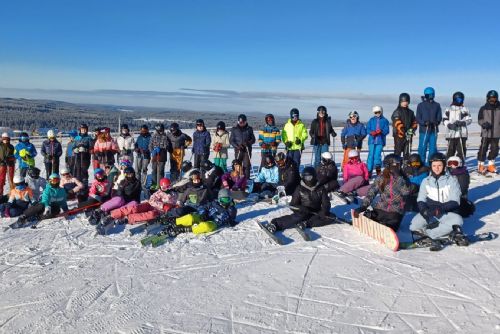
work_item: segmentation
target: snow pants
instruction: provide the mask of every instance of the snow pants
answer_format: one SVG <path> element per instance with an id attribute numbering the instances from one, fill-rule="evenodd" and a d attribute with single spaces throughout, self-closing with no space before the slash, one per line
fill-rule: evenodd
<path id="1" fill-rule="evenodd" d="M 181 167 L 185 154 L 185 153 L 184 149 L 180 148 L 175 148 L 177 149 L 173 149 L 172 153 L 170 155 L 170 180 L 173 182 L 177 181 L 180 177 L 181 171 Z M 196 163 L 197 156 L 195 153 L 195 161 Z M 200 161 L 197 163 L 199 164 L 202 162 Z M 193 168 L 197 168 L 199 167 L 195 167 Z"/>
<path id="2" fill-rule="evenodd" d="M 373 168 L 377 167 L 382 167 L 382 157 L 381 159 L 383 149 L 383 145 L 379 144 L 370 144 L 369 147 L 369 151 L 367 161 L 367 166 L 370 177 L 372 174 Z"/>
<path id="3" fill-rule="evenodd" d="M 38 216 L 42 215 L 45 209 L 45 208 L 44 204 L 40 203 L 38 203 L 34 205 L 27 208 L 23 213 L 26 217 L 27 218 Z M 59 214 L 61 210 L 59 206 L 55 204 L 51 205 L 51 213 L 49 217 L 44 217 L 45 219 L 49 219 L 54 217 Z"/>
<path id="4" fill-rule="evenodd" d="M 316 170 L 320 164 L 321 160 L 321 154 L 325 152 L 328 152 L 329 146 L 328 144 L 323 144 L 319 145 L 314 145 L 313 148 L 313 160 L 314 158 L 313 164 L 313 166 Z"/>
<path id="5" fill-rule="evenodd" d="M 498 155 L 499 151 L 499 138 L 488 138 L 482 137 L 481 140 L 480 149 L 478 152 L 478 162 L 482 162 L 485 161 L 486 157 L 486 153 L 488 152 L 488 147 L 490 150 L 487 159 L 491 161 L 494 161 Z"/>
<path id="6" fill-rule="evenodd" d="M 374 209 L 372 212 L 372 216 L 370 217 L 369 218 L 374 220 L 381 224 L 389 227 L 395 231 L 396 232 L 397 232 L 400 226 L 400 224 L 404 216 L 396 212 L 389 212 L 384 210 L 378 209 Z"/>
<path id="7" fill-rule="evenodd" d="M 428 157 L 429 159 L 433 154 L 437 152 L 437 133 L 434 131 L 421 131 L 419 134 L 419 139 L 418 154 L 420 155 L 421 159 L 424 164 L 429 165 Z M 429 151 L 427 157 L 427 150 Z"/>
<path id="8" fill-rule="evenodd" d="M 339 190 L 344 193 L 348 193 L 357 190 L 362 187 L 366 185 L 367 185 L 367 181 L 362 177 L 364 176 L 356 176 L 351 178 L 340 187 Z"/>
<path id="9" fill-rule="evenodd" d="M 74 160 L 74 170 L 73 175 L 87 187 L 88 185 L 88 178 L 89 180 L 88 170 L 90 166 L 90 159 L 91 157 L 89 153 L 83 152 L 75 155 Z"/>
<path id="10" fill-rule="evenodd" d="M 144 187 L 146 184 L 147 177 L 148 167 L 150 161 L 149 157 L 145 156 L 141 154 L 137 154 L 135 161 L 135 170 L 137 179 L 141 180 L 141 185 Z"/>
<path id="11" fill-rule="evenodd" d="M 464 157 L 466 156 L 466 144 L 467 138 L 449 138 L 451 139 L 447 139 L 448 143 L 448 147 L 446 155 L 447 159 L 448 158 L 455 155 L 459 156 L 462 160 L 464 163 L 465 161 Z"/>
<path id="12" fill-rule="evenodd" d="M 110 199 L 102 204 L 101 206 L 101 210 L 105 212 L 111 211 L 111 210 L 119 208 L 125 205 L 126 204 L 125 200 L 122 197 L 116 196 Z"/>
<path id="13" fill-rule="evenodd" d="M 409 227 L 410 231 L 422 231 L 428 236 L 432 239 L 434 239 L 446 236 L 453 230 L 453 225 L 463 226 L 463 220 L 461 216 L 452 212 L 450 212 L 443 215 L 439 220 L 438 226 L 432 229 L 428 229 L 427 226 L 428 224 L 424 217 L 419 213 L 413 218 Z"/>
<path id="14" fill-rule="evenodd" d="M 287 150 L 287 158 L 288 158 L 294 161 L 300 169 L 301 157 L 301 150 Z"/>
<path id="15" fill-rule="evenodd" d="M 215 166 L 216 166 L 221 167 L 225 174 L 227 171 L 227 158 L 214 158 L 214 162 Z"/>
<path id="16" fill-rule="evenodd" d="M 291 214 L 271 219 L 271 223 L 275 224 L 278 230 L 283 230 L 293 228 L 296 224 L 301 222 L 305 222 L 308 228 L 322 226 L 330 224 L 334 222 L 334 219 L 322 218 L 318 215 L 310 213 L 302 212 L 295 212 Z"/>
<path id="17" fill-rule="evenodd" d="M 159 184 L 159 180 L 164 177 L 165 173 L 165 166 L 166 162 L 164 161 L 153 161 L 152 164 L 152 183 L 153 185 L 157 185 Z"/>
<path id="18" fill-rule="evenodd" d="M 139 222 L 149 221 L 159 216 L 161 212 L 155 208 L 151 206 L 148 202 L 138 203 L 136 201 L 132 201 L 122 207 L 111 211 L 111 217 L 115 219 L 120 219 L 126 217 L 128 218 L 128 224 L 135 224 Z"/>
<path id="19" fill-rule="evenodd" d="M 55 173 L 59 174 L 59 158 L 53 158 L 55 159 L 45 162 L 44 162 L 46 173 L 46 178 L 48 181 L 50 174 Z"/>
<path id="20" fill-rule="evenodd" d="M 403 160 L 407 161 L 411 152 L 410 142 L 406 137 L 402 138 L 395 136 L 394 139 L 394 154 L 398 156 L 402 156 L 400 155 L 403 154 Z"/>
<path id="21" fill-rule="evenodd" d="M 208 158 L 208 154 L 200 153 L 193 153 L 194 161 L 193 168 L 200 169 L 200 166 L 202 162 L 207 160 Z M 180 161 L 179 166 L 182 164 L 182 161 Z"/>
<path id="22" fill-rule="evenodd" d="M 4 192 L 4 188 L 6 183 L 7 177 L 8 179 L 10 188 L 11 190 L 14 186 L 13 182 L 13 178 L 15 170 L 15 166 L 0 165 L 0 196 L 2 196 Z"/>
<path id="23" fill-rule="evenodd" d="M 235 158 L 241 161 L 242 163 L 243 170 L 244 174 L 247 179 L 250 179 L 251 169 L 252 169 L 251 164 L 250 157 L 251 159 L 250 153 L 246 150 L 236 150 L 235 148 Z"/>

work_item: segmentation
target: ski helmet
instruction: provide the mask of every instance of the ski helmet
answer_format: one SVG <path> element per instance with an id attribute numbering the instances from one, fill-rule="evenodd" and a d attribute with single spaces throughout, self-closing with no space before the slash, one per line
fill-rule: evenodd
<path id="1" fill-rule="evenodd" d="M 435 91 L 434 88 L 430 87 L 428 87 L 424 89 L 424 97 L 427 99 L 434 99 L 435 95 Z"/>
<path id="2" fill-rule="evenodd" d="M 47 131 L 47 137 L 48 139 L 52 139 L 55 138 L 55 134 L 53 130 L 51 129 Z"/>
<path id="3" fill-rule="evenodd" d="M 200 126 L 205 127 L 205 123 L 204 123 L 203 119 L 197 119 L 196 122 L 196 126 Z"/>
<path id="4" fill-rule="evenodd" d="M 419 167 L 423 164 L 420 156 L 418 153 L 414 153 L 410 155 L 408 159 L 408 164 L 413 167 Z"/>
<path id="5" fill-rule="evenodd" d="M 171 185 L 171 183 L 170 179 L 166 178 L 162 178 L 159 183 L 160 189 L 163 191 L 165 191 L 169 189 Z"/>
<path id="6" fill-rule="evenodd" d="M 122 124 L 121 126 L 121 130 L 129 130 L 129 128 L 128 124 Z"/>
<path id="7" fill-rule="evenodd" d="M 455 92 L 452 97 L 452 103 L 458 105 L 462 105 L 464 101 L 465 98 L 463 93 L 459 91 L 457 92 Z"/>
<path id="8" fill-rule="evenodd" d="M 122 168 L 131 167 L 132 165 L 131 161 L 127 159 L 123 159 L 120 163 L 120 168 Z"/>
<path id="9" fill-rule="evenodd" d="M 321 162 L 324 166 L 325 165 L 329 163 L 333 160 L 333 155 L 329 152 L 323 152 L 321 155 Z"/>
<path id="10" fill-rule="evenodd" d="M 372 112 L 376 114 L 378 113 L 382 114 L 383 112 L 383 108 L 380 106 L 375 106 L 373 107 L 372 108 Z"/>
<path id="11" fill-rule="evenodd" d="M 441 161 L 443 164 L 444 166 L 446 163 L 446 157 L 443 153 L 439 152 L 435 152 L 429 159 L 429 162 L 432 163 L 432 162 Z"/>
<path id="12" fill-rule="evenodd" d="M 163 132 L 164 130 L 165 129 L 163 124 L 161 123 L 157 123 L 155 126 L 155 130 L 159 132 Z"/>
<path id="13" fill-rule="evenodd" d="M 232 201 L 229 190 L 224 188 L 223 188 L 219 190 L 218 195 L 218 202 L 224 207 L 226 207 L 230 205 Z"/>
<path id="14" fill-rule="evenodd" d="M 221 121 L 219 121 L 216 126 L 217 128 L 217 130 L 225 130 L 226 128 L 225 122 Z"/>
<path id="15" fill-rule="evenodd" d="M 401 161 L 402 163 L 401 157 L 397 155 L 392 153 L 393 154 L 389 154 L 386 156 L 385 157 L 383 161 L 383 164 L 385 168 L 398 167 L 398 169 L 401 165 Z"/>
<path id="16" fill-rule="evenodd" d="M 85 123 L 81 123 L 83 124 L 80 124 L 79 129 L 81 129 L 79 130 L 84 129 L 88 131 L 88 125 Z"/>
<path id="17" fill-rule="evenodd" d="M 174 122 L 173 124 L 172 122 L 169 129 L 172 134 L 174 134 L 178 132 L 180 128 L 178 123 Z"/>
<path id="18" fill-rule="evenodd" d="M 101 181 L 102 183 L 106 177 L 104 170 L 100 168 L 98 168 L 94 170 L 94 177 L 97 181 Z"/>
<path id="19" fill-rule="evenodd" d="M 296 108 L 292 108 L 290 111 L 290 119 L 297 118 L 298 120 L 299 116 L 299 110 Z"/>
<path id="20" fill-rule="evenodd" d="M 124 174 L 126 179 L 134 179 L 135 177 L 135 170 L 130 166 L 129 166 L 124 169 Z"/>
<path id="21" fill-rule="evenodd" d="M 27 172 L 27 173 L 30 177 L 34 179 L 38 179 L 40 175 L 40 169 L 36 167 L 30 167 Z"/>
<path id="22" fill-rule="evenodd" d="M 488 101 L 490 98 L 494 98 L 498 99 L 498 92 L 495 90 L 490 90 L 489 92 L 488 90 L 487 97 L 486 95 Z"/>
<path id="23" fill-rule="evenodd" d="M 20 135 L 20 141 L 23 142 L 28 142 L 29 140 L 29 136 L 27 132 L 22 132 Z"/>
<path id="24" fill-rule="evenodd" d="M 447 166 L 450 167 L 462 167 L 462 159 L 458 156 L 451 156 L 447 161 Z"/>
<path id="25" fill-rule="evenodd" d="M 247 118 L 245 114 L 240 114 L 238 117 L 238 123 L 243 123 L 247 122 Z"/>
<path id="26" fill-rule="evenodd" d="M 351 111 L 350 113 L 349 111 L 348 117 L 350 118 L 354 118 L 359 119 L 359 115 L 357 111 Z"/>
<path id="27" fill-rule="evenodd" d="M 60 182 L 60 178 L 59 174 L 55 173 L 52 173 L 49 177 L 49 184 L 54 188 L 60 187 L 59 186 Z"/>
<path id="28" fill-rule="evenodd" d="M 321 105 L 322 106 L 318 106 L 317 111 L 318 113 L 323 112 L 324 112 L 325 116 L 327 113 L 327 109 L 326 107 Z"/>
<path id="29" fill-rule="evenodd" d="M 203 160 L 200 164 L 200 168 L 205 171 L 208 171 L 212 169 L 214 165 L 210 160 Z"/>
<path id="30" fill-rule="evenodd" d="M 317 177 L 316 170 L 314 169 L 315 168 L 310 166 L 303 169 L 301 177 L 303 181 L 307 186 L 311 187 L 317 184 Z"/>
<path id="31" fill-rule="evenodd" d="M 269 124 L 273 126 L 275 125 L 275 118 L 273 114 L 266 114 L 265 119 L 266 124 Z"/>
<path id="32" fill-rule="evenodd" d="M 182 172 L 185 173 L 192 169 L 193 167 L 192 163 L 191 162 L 191 161 L 186 160 L 182 162 L 181 167 Z"/>
<path id="33" fill-rule="evenodd" d="M 410 103 L 410 95 L 407 93 L 401 93 L 399 96 L 399 103 L 403 102 L 407 102 Z"/>
<path id="34" fill-rule="evenodd" d="M 278 152 L 275 158 L 275 160 L 278 166 L 284 166 L 286 162 L 286 155 L 282 152 Z"/>
<path id="35" fill-rule="evenodd" d="M 60 174 L 64 176 L 64 175 L 69 174 L 70 174 L 70 171 L 68 167 L 64 167 L 62 168 L 61 169 Z"/>
<path id="36" fill-rule="evenodd" d="M 17 186 L 23 184 L 24 184 L 25 180 L 24 177 L 18 174 L 16 174 L 13 178 L 13 183 Z"/>

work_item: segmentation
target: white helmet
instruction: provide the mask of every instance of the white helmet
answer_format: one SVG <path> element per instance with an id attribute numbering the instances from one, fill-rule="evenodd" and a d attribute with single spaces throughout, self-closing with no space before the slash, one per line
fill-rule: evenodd
<path id="1" fill-rule="evenodd" d="M 450 166 L 450 162 L 452 162 L 453 165 L 456 165 L 456 167 L 462 167 L 462 159 L 458 156 L 451 156 L 447 161 L 447 165 Z"/>
<path id="2" fill-rule="evenodd" d="M 18 184 L 26 182 L 25 181 L 24 177 L 20 175 L 15 175 L 13 179 L 14 184 Z"/>
<path id="3" fill-rule="evenodd" d="M 55 134 L 53 130 L 51 129 L 52 130 L 48 130 L 47 133 L 47 137 L 50 138 L 55 138 Z"/>
<path id="4" fill-rule="evenodd" d="M 373 113 L 378 112 L 383 113 L 383 108 L 380 106 L 374 106 L 372 109 L 372 111 Z"/>
<path id="5" fill-rule="evenodd" d="M 359 115 L 357 111 L 352 111 L 350 112 L 349 112 L 348 116 L 349 118 L 354 117 L 358 118 L 359 120 Z"/>
<path id="6" fill-rule="evenodd" d="M 9 138 L 10 140 L 10 136 L 7 132 L 3 132 L 5 133 L 2 133 L 1 137 L 4 138 Z"/>
<path id="7" fill-rule="evenodd" d="M 359 156 L 359 154 L 357 150 L 353 149 L 354 150 L 350 150 L 348 154 L 348 158 L 357 157 Z"/>
<path id="8" fill-rule="evenodd" d="M 329 152 L 324 152 L 321 154 L 321 158 L 325 159 L 326 160 L 331 160 L 333 159 L 333 155 Z"/>
<path id="9" fill-rule="evenodd" d="M 60 174 L 62 175 L 67 174 L 71 173 L 70 172 L 69 168 L 65 167 L 63 167 L 62 169 L 61 167 Z"/>

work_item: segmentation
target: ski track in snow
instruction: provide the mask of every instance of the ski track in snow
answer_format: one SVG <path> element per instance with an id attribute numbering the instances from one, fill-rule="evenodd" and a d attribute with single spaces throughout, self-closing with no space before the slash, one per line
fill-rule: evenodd
<path id="1" fill-rule="evenodd" d="M 346 225 L 331 225 L 313 229 L 314 240 L 306 243 L 294 229 L 280 233 L 287 245 L 277 247 L 254 223 L 289 213 L 289 208 L 271 206 L 264 203 L 243 203 L 238 206 L 238 225 L 207 236 L 182 235 L 157 248 L 143 247 L 138 243 L 143 235 L 129 236 L 127 226 L 124 231 L 106 236 L 95 236 L 95 230 L 81 214 L 69 220 L 55 219 L 42 222 L 37 229 L 0 230 L 0 333 L 287 333 L 500 333 L 500 240 L 474 244 L 466 248 L 451 246 L 436 254 L 423 249 L 392 252 Z M 499 179 L 474 176 L 471 182 L 470 197 L 478 205 L 475 215 L 465 220 L 466 233 L 494 232 L 500 234 Z M 413 214 L 406 214 L 399 234 L 403 241 L 409 238 L 408 226 Z M 333 212 L 340 215 L 354 206 L 334 203 Z M 15 219 L 1 219 L 2 228 Z M 471 167 L 476 161 L 469 157 L 468 163 Z"/>

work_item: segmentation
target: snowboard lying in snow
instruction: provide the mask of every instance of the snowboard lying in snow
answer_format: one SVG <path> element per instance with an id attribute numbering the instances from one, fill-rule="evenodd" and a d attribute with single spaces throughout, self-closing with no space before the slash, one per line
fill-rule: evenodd
<path id="1" fill-rule="evenodd" d="M 399 248 L 399 240 L 397 235 L 394 230 L 371 219 L 361 214 L 356 218 L 353 208 L 351 211 L 352 222 L 352 226 L 361 233 L 371 238 L 377 240 L 381 244 L 394 251 L 397 251 Z"/>

